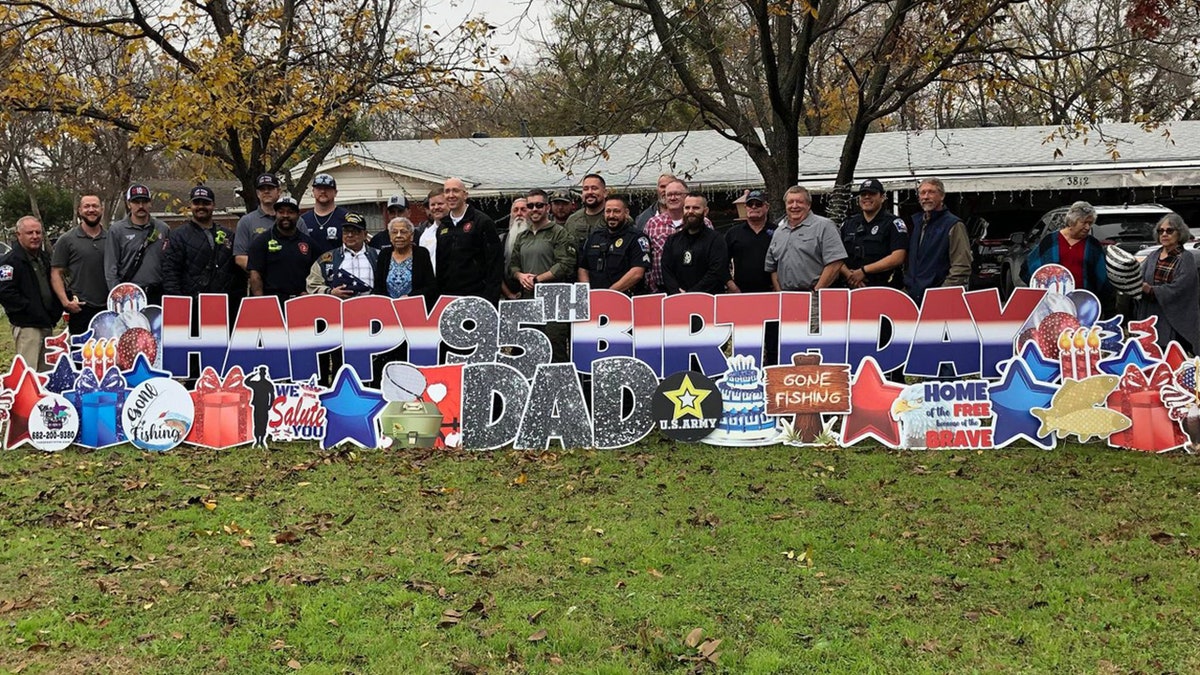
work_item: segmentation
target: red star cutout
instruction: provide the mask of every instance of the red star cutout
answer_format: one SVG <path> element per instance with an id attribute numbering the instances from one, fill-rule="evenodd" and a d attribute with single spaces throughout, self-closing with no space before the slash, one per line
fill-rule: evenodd
<path id="1" fill-rule="evenodd" d="M 20 383 L 24 375 L 29 369 L 27 364 L 23 358 L 19 355 L 14 357 L 12 364 L 8 372 L 0 377 L 0 386 L 8 390 L 15 390 Z"/>
<path id="2" fill-rule="evenodd" d="M 46 363 L 50 366 L 56 365 L 58 359 L 63 356 L 69 355 L 70 350 L 69 345 L 69 333 L 65 329 L 61 334 L 44 339 L 46 351 L 45 357 Z"/>
<path id="3" fill-rule="evenodd" d="M 1190 359 L 1180 345 L 1176 341 L 1171 341 L 1166 351 L 1163 356 L 1164 361 L 1166 362 L 1172 371 L 1178 370 L 1181 365 Z"/>
<path id="4" fill-rule="evenodd" d="M 1158 315 L 1151 315 L 1146 319 L 1139 321 L 1130 321 L 1128 325 L 1131 334 L 1141 346 L 1147 357 L 1154 359 L 1161 359 L 1163 354 L 1156 342 L 1157 338 L 1157 331 L 1156 324 L 1158 319 Z"/>
<path id="5" fill-rule="evenodd" d="M 9 419 L 5 441 L 5 447 L 9 450 L 29 441 L 28 424 L 29 417 L 38 401 L 43 395 L 36 373 L 27 370 L 21 379 L 20 384 L 15 388 L 13 400 L 9 412 Z"/>
<path id="6" fill-rule="evenodd" d="M 900 447 L 900 436 L 898 424 L 891 416 L 890 411 L 893 404 L 903 390 L 905 386 L 886 381 L 876 361 L 868 356 L 863 362 L 851 386 L 851 411 L 843 420 L 841 445 L 849 446 L 864 438 L 870 437 L 893 448 Z"/>

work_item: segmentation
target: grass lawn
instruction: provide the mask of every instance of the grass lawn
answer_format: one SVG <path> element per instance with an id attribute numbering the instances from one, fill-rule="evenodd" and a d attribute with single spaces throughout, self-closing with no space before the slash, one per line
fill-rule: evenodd
<path id="1" fill-rule="evenodd" d="M 740 450 L 651 442 L 618 452 L 503 453 L 406 453 L 373 451 L 324 454 L 302 445 L 214 452 L 185 448 L 159 456 L 129 449 L 43 454 L 21 448 L 0 459 L 0 668 L 23 672 L 269 673 L 686 672 L 1200 672 L 1199 570 L 1194 518 L 1200 507 L 1200 459 L 1071 446 L 1054 452 L 1020 449 L 971 453 L 779 448 Z"/>

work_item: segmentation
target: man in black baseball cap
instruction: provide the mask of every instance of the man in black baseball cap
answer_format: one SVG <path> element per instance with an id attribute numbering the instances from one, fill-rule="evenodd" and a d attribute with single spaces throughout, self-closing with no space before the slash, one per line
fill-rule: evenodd
<path id="1" fill-rule="evenodd" d="M 307 282 L 308 294 L 331 294 L 344 299 L 370 293 L 373 286 L 375 265 L 378 257 L 378 250 L 366 245 L 366 219 L 361 213 L 349 212 L 342 228 L 342 247 L 323 253 L 311 268 Z"/>
<path id="2" fill-rule="evenodd" d="M 905 261 L 908 245 L 908 230 L 904 220 L 883 210 L 886 194 L 884 187 L 878 179 L 870 178 L 862 181 L 858 189 L 858 201 L 862 212 L 847 219 L 841 228 L 843 241 L 848 256 L 841 270 L 841 276 L 850 288 L 869 286 L 890 286 L 898 288 L 901 278 L 899 272 Z"/>
<path id="3" fill-rule="evenodd" d="M 284 301 L 305 293 L 307 276 L 318 255 L 315 245 L 311 238 L 298 229 L 299 203 L 290 196 L 282 196 L 274 202 L 276 221 L 272 229 L 260 235 L 251 243 L 248 253 L 249 282 L 251 295 L 273 295 Z"/>
<path id="4" fill-rule="evenodd" d="M 161 299 L 161 259 L 162 241 L 170 230 L 165 222 L 151 216 L 151 192 L 144 184 L 132 184 L 126 192 L 127 217 L 111 224 L 106 241 L 104 264 L 106 281 L 110 290 L 121 283 L 134 283 L 143 289 L 150 304 L 158 304 Z"/>
<path id="5" fill-rule="evenodd" d="M 240 300 L 240 293 L 234 293 L 236 265 L 233 254 L 234 232 L 216 224 L 213 219 L 215 194 L 209 187 L 201 185 L 191 189 L 191 219 L 168 233 L 162 253 L 163 294 L 189 296 L 197 300 L 199 293 L 220 293 Z"/>
<path id="6" fill-rule="evenodd" d="M 731 261 L 732 271 L 730 279 L 726 283 L 726 293 L 772 292 L 771 275 L 765 271 L 765 260 L 768 248 L 776 228 L 769 222 L 769 200 L 763 189 L 750 190 L 745 199 L 747 216 L 745 221 L 736 224 L 725 233 L 726 248 Z"/>
<path id="7" fill-rule="evenodd" d="M 858 200 L 861 212 L 850 217 L 843 223 L 841 230 L 842 238 L 847 254 L 839 274 L 846 285 L 851 289 L 871 286 L 889 286 L 900 289 L 903 281 L 903 266 L 907 256 L 909 237 L 907 225 L 903 219 L 882 209 L 887 195 L 883 184 L 877 179 L 870 178 L 861 182 L 858 189 Z M 889 377 L 904 381 L 899 371 L 893 371 Z M 890 330 L 884 334 L 885 339 L 890 338 Z"/>
<path id="8" fill-rule="evenodd" d="M 320 253 L 337 248 L 341 243 L 341 229 L 348 211 L 344 208 L 336 204 L 337 188 L 336 180 L 328 173 L 316 174 L 311 185 L 315 207 L 302 216 L 300 222 L 301 229 L 307 232 L 317 246 Z"/>
<path id="9" fill-rule="evenodd" d="M 255 193 L 258 204 L 257 208 L 241 217 L 237 224 L 233 252 L 238 265 L 244 270 L 247 263 L 247 254 L 250 244 L 256 237 L 272 228 L 275 222 L 274 203 L 280 196 L 280 182 L 277 176 L 271 173 L 263 173 L 255 178 Z"/>

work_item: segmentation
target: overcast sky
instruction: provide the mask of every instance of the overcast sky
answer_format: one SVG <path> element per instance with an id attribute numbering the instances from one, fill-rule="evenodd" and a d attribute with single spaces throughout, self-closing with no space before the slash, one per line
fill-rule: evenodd
<path id="1" fill-rule="evenodd" d="M 425 0 L 425 14 L 422 21 L 436 30 L 443 31 L 456 26 L 468 17 L 484 17 L 493 25 L 498 26 L 493 44 L 499 51 L 515 61 L 526 61 L 533 58 L 533 43 L 543 40 L 543 31 L 549 28 L 549 6 L 545 0 Z"/>

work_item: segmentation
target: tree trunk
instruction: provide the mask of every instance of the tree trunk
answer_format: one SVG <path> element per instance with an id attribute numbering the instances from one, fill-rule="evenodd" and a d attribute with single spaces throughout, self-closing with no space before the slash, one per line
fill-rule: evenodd
<path id="1" fill-rule="evenodd" d="M 18 157 L 15 162 L 15 166 L 30 203 L 31 214 L 40 221 L 42 220 L 34 185 L 24 165 L 24 162 Z"/>

